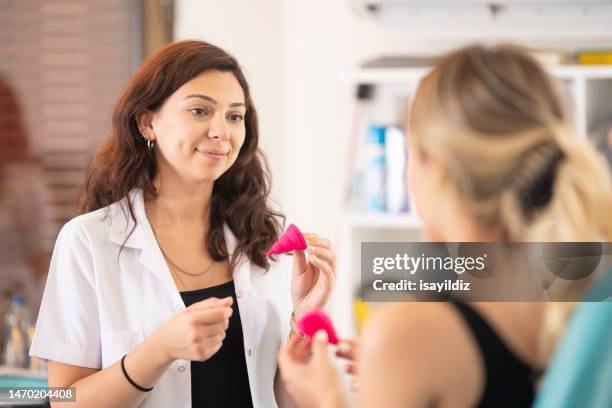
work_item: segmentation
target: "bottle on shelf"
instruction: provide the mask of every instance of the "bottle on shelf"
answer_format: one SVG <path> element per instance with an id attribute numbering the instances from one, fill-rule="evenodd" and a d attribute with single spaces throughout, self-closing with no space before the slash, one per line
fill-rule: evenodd
<path id="1" fill-rule="evenodd" d="M 370 125 L 368 135 L 365 147 L 365 189 L 366 211 L 373 212 L 384 212 L 386 208 L 385 181 L 385 126 Z"/>
<path id="2" fill-rule="evenodd" d="M 407 162 L 404 138 L 404 133 L 398 126 L 390 126 L 386 128 L 385 135 L 385 182 L 386 208 L 387 212 L 396 214 L 402 212 L 409 212 L 409 207 L 405 186 L 404 178 L 406 162 Z"/>
<path id="3" fill-rule="evenodd" d="M 363 211 L 365 202 L 364 193 L 364 141 L 363 134 L 367 133 L 368 125 L 368 117 L 374 93 L 374 87 L 367 84 L 359 84 L 357 91 L 350 133 L 349 136 L 345 174 L 343 178 L 345 195 L 344 207 L 353 212 Z"/>
<path id="4" fill-rule="evenodd" d="M 22 296 L 18 295 L 14 295 L 11 301 L 11 305 L 7 313 L 4 318 L 4 331 L 2 339 L 0 364 L 17 368 L 30 368 L 29 348 L 30 338 L 29 332 L 32 326 L 32 322 L 31 315 Z"/>

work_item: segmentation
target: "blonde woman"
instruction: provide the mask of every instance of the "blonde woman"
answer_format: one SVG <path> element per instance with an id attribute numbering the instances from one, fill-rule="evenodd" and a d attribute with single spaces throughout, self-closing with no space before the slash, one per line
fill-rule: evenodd
<path id="1" fill-rule="evenodd" d="M 410 157 L 407 182 L 413 193 L 426 235 L 430 241 L 595 241 L 612 239 L 610 212 L 612 201 L 609 176 L 602 159 L 570 133 L 568 120 L 551 79 L 525 52 L 509 46 L 490 48 L 472 46 L 447 55 L 421 83 L 411 107 L 407 132 Z M 540 344 L 549 310 L 560 306 L 546 303 L 500 303 L 404 303 L 385 306 L 370 319 L 364 333 L 357 359 L 359 382 L 356 405 L 366 407 L 530 407 L 534 396 L 534 375 L 542 368 Z M 312 358 L 307 358 L 308 344 L 296 338 L 279 352 L 281 373 L 289 391 L 302 406 L 333 407 L 347 406 L 337 375 L 328 357 L 325 341 L 314 341 Z"/>

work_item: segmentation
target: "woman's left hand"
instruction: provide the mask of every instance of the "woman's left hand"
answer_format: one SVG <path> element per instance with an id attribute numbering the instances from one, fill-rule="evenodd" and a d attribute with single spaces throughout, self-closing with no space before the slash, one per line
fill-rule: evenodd
<path id="1" fill-rule="evenodd" d="M 327 334 L 322 330 L 316 333 L 313 340 L 306 340 L 298 336 L 291 337 L 288 343 L 282 347 L 278 355 L 278 361 L 281 377 L 287 391 L 297 405 L 301 407 L 310 407 L 341 408 L 346 406 L 339 377 L 328 355 Z"/>
<path id="2" fill-rule="evenodd" d="M 304 251 L 295 251 L 292 276 L 291 291 L 295 318 L 299 320 L 303 314 L 317 308 L 322 308 L 327 301 L 335 282 L 336 274 L 335 259 L 335 255 L 331 248 L 331 241 L 315 234 L 303 234 L 308 244 L 308 258 L 307 260 Z"/>

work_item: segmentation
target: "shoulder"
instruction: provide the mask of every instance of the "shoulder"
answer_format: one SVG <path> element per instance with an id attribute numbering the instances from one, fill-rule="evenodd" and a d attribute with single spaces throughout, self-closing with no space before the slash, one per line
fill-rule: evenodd
<path id="1" fill-rule="evenodd" d="M 121 216 L 127 219 L 128 215 L 123 213 L 121 207 L 121 200 L 108 206 L 86 213 L 76 216 L 63 225 L 58 236 L 58 241 L 63 240 L 72 241 L 76 239 L 91 241 L 95 241 L 104 237 L 108 237 L 115 223 L 116 224 Z"/>
<path id="2" fill-rule="evenodd" d="M 69 220 L 62 228 L 59 236 L 64 237 L 70 237 L 81 234 L 85 234 L 90 231 L 100 228 L 107 224 L 106 219 L 109 214 L 109 207 L 105 207 L 92 212 L 79 215 Z"/>
<path id="3" fill-rule="evenodd" d="M 442 303 L 411 303 L 389 303 L 374 312 L 366 326 L 362 342 L 362 351 L 364 371 L 375 370 L 392 373 L 399 384 L 393 384 L 408 392 L 418 392 L 444 399 L 449 396 L 453 399 L 463 399 L 467 405 L 473 405 L 480 394 L 484 373 L 478 350 L 470 333 L 461 318 L 450 304 Z"/>
<path id="4" fill-rule="evenodd" d="M 367 347 L 377 354 L 391 353 L 397 355 L 398 351 L 402 351 L 402 355 L 417 354 L 421 355 L 446 344 L 448 338 L 453 337 L 461 329 L 460 322 L 449 305 L 436 303 L 393 303 L 387 304 L 375 310 L 369 320 L 364 333 L 364 348 Z"/>
<path id="5" fill-rule="evenodd" d="M 88 270 L 92 269 L 92 258 L 96 241 L 96 237 L 101 235 L 103 223 L 103 212 L 100 210 L 85 214 L 80 215 L 68 221 L 60 230 L 55 242 L 52 259 L 50 267 L 50 271 L 54 270 L 58 265 L 62 267 L 59 269 L 65 270 L 68 266 L 72 266 L 77 270 Z"/>
<path id="6" fill-rule="evenodd" d="M 117 243 L 124 242 L 123 235 L 127 235 L 130 231 L 130 227 L 116 221 L 123 220 L 123 215 L 116 214 L 115 203 L 111 205 L 73 218 L 63 225 L 56 239 L 49 269 L 49 275 L 51 279 L 60 279 L 65 284 L 66 280 L 86 278 L 92 285 L 96 276 L 109 273 L 114 266 L 121 247 Z"/>

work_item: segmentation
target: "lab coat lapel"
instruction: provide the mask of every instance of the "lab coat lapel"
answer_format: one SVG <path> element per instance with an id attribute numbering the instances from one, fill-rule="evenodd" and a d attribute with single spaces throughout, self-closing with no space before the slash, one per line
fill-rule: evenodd
<path id="1" fill-rule="evenodd" d="M 260 300 L 252 286 L 251 278 L 253 265 L 246 256 L 242 255 L 233 272 L 233 277 L 243 333 L 245 352 L 247 356 L 247 364 L 253 359 L 250 358 L 255 349 L 261 334 L 258 329 L 262 329 L 264 325 L 262 321 L 264 315 L 261 307 Z M 224 234 L 230 260 L 233 256 L 237 245 L 237 239 L 226 224 L 224 227 Z M 249 373 L 251 376 L 251 366 L 249 363 Z"/>
<path id="2" fill-rule="evenodd" d="M 149 224 L 147 223 L 140 226 L 149 231 L 144 231 L 143 236 L 143 248 L 139 260 L 142 265 L 156 276 L 162 283 L 162 284 L 170 289 L 177 301 L 178 301 L 180 297 L 174 281 L 171 276 L 168 266 L 159 248 Z"/>
<path id="3" fill-rule="evenodd" d="M 145 213 L 143 193 L 141 189 L 135 189 L 130 192 L 129 196 L 136 221 L 136 225 L 127 211 L 127 206 L 122 202 L 114 203 L 110 210 L 111 222 L 111 228 L 109 238 L 112 242 L 131 248 L 141 249 L 139 262 L 158 279 L 160 280 L 163 285 L 171 290 L 175 301 L 179 300 L 180 296 L 156 241 L 152 230 Z"/>
<path id="4" fill-rule="evenodd" d="M 175 301 L 176 302 L 182 303 L 182 300 L 158 244 L 145 212 L 142 190 L 137 190 L 141 193 L 134 199 L 134 211 L 138 222 L 139 236 L 142 247 L 142 251 L 139 259 L 140 263 L 157 277 L 162 283 L 166 287 L 170 290 Z"/>

